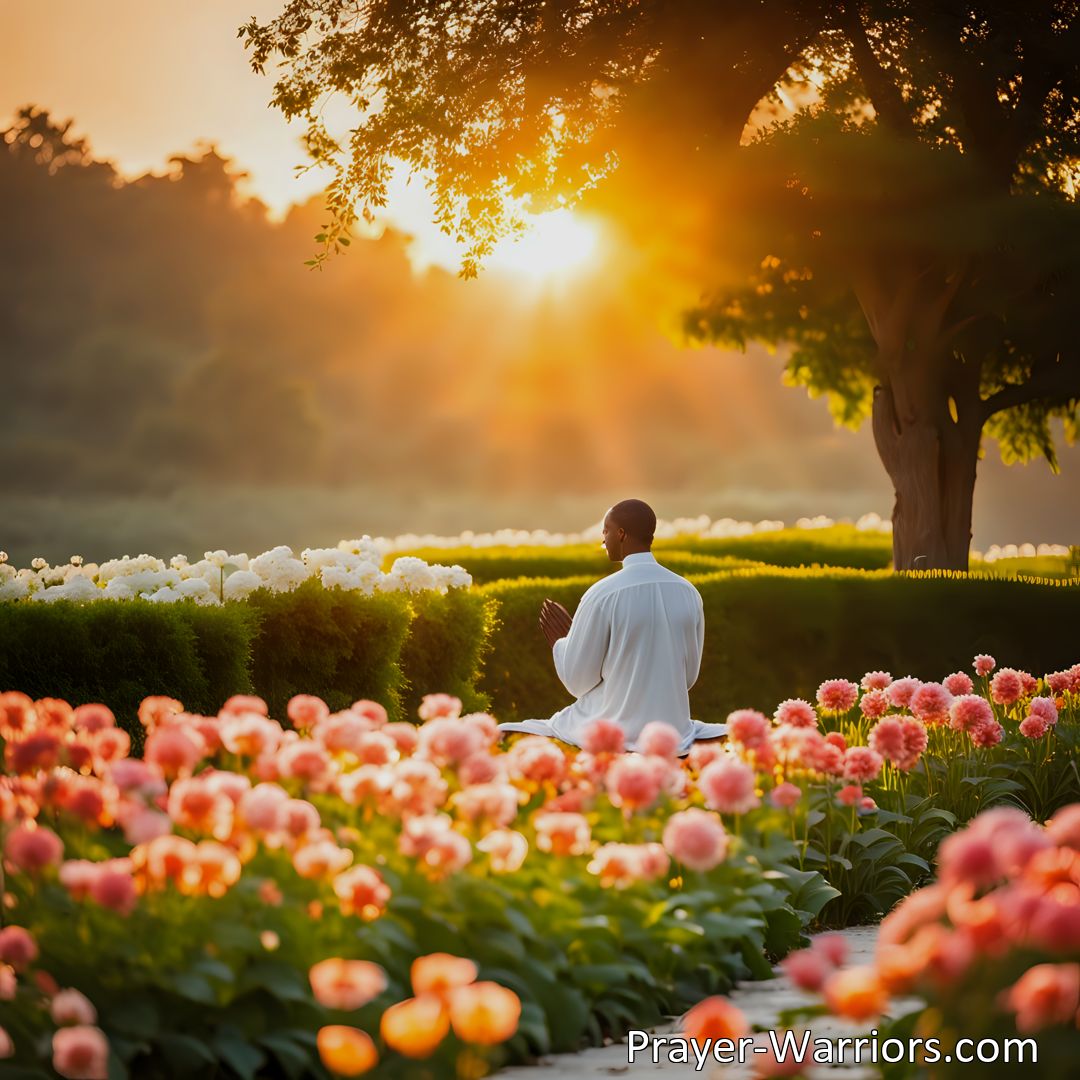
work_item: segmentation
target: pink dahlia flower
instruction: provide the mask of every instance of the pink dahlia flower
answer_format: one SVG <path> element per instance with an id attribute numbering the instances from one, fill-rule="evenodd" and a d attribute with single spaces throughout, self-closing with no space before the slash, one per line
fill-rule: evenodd
<path id="1" fill-rule="evenodd" d="M 80 1025 L 58 1029 L 52 1037 L 52 1065 L 56 1072 L 67 1080 L 102 1080 L 108 1073 L 109 1044 L 103 1032 L 95 1026 Z"/>
<path id="2" fill-rule="evenodd" d="M 34 824 L 24 824 L 18 826 L 9 832 L 4 843 L 4 855 L 15 868 L 26 873 L 36 874 L 52 866 L 59 866 L 63 856 L 64 846 L 59 836 L 47 827 Z"/>
<path id="3" fill-rule="evenodd" d="M 859 689 L 855 684 L 845 679 L 833 679 L 824 681 L 819 687 L 817 693 L 817 701 L 820 707 L 826 710 L 840 714 L 848 712 L 856 703 Z"/>
<path id="4" fill-rule="evenodd" d="M 1047 732 L 1049 725 L 1045 717 L 1037 714 L 1030 714 L 1019 724 L 1019 730 L 1021 734 L 1027 738 L 1034 740 L 1043 737 Z"/>
<path id="5" fill-rule="evenodd" d="M 869 691 L 886 689 L 892 683 L 892 677 L 889 672 L 881 671 L 874 671 L 865 673 L 860 683 L 862 689 Z"/>
<path id="6" fill-rule="evenodd" d="M 947 723 L 949 718 L 949 709 L 954 697 L 942 684 L 931 682 L 921 684 L 914 692 L 909 707 L 913 715 L 928 725 L 939 725 Z"/>
<path id="7" fill-rule="evenodd" d="M 810 703 L 802 699 L 788 699 L 781 703 L 774 712 L 774 719 L 778 725 L 784 725 L 796 728 L 816 728 L 818 724 L 818 717 L 816 711 Z"/>
<path id="8" fill-rule="evenodd" d="M 991 697 L 995 703 L 1003 705 L 1010 705 L 1016 702 L 1023 694 L 1023 681 L 1019 672 L 1010 668 L 1001 668 L 993 677 L 990 684 Z"/>
<path id="9" fill-rule="evenodd" d="M 740 709 L 729 714 L 727 718 L 728 738 L 749 750 L 756 749 L 765 743 L 768 738 L 770 727 L 769 719 L 760 711 L 749 709 Z"/>
<path id="10" fill-rule="evenodd" d="M 625 747 L 625 735 L 621 726 L 615 721 L 605 718 L 597 718 L 589 723 L 582 733 L 582 748 L 592 754 L 621 754 Z"/>
<path id="11" fill-rule="evenodd" d="M 660 795 L 664 776 L 657 766 L 657 760 L 646 756 L 626 755 L 612 763 L 606 777 L 606 784 L 610 799 L 615 806 L 630 810 L 640 809 L 652 805 Z"/>
<path id="12" fill-rule="evenodd" d="M 987 724 L 979 725 L 969 731 L 969 736 L 973 744 L 980 748 L 990 748 L 1000 743 L 1004 733 L 1003 727 L 995 720 Z"/>
<path id="13" fill-rule="evenodd" d="M 889 702 L 885 691 L 881 689 L 873 689 L 864 694 L 860 702 L 861 714 L 869 719 L 877 719 L 885 715 L 889 708 Z"/>
<path id="14" fill-rule="evenodd" d="M 1058 717 L 1058 711 L 1055 703 L 1052 698 L 1046 697 L 1035 697 L 1031 701 L 1028 707 L 1030 713 L 1043 717 L 1049 726 L 1057 723 Z"/>
<path id="15" fill-rule="evenodd" d="M 728 851 L 729 838 L 718 815 L 696 808 L 692 808 L 672 814 L 665 826 L 662 839 L 664 848 L 677 861 L 691 869 L 704 872 L 712 869 L 724 861 Z"/>
<path id="16" fill-rule="evenodd" d="M 790 809 L 799 803 L 802 795 L 801 789 L 796 784 L 785 782 L 776 786 L 769 794 L 769 801 L 775 807 L 782 809 Z"/>
<path id="17" fill-rule="evenodd" d="M 982 697 L 978 695 L 961 695 L 953 700 L 949 709 L 949 725 L 953 730 L 969 732 L 977 727 L 995 722 L 992 709 L 988 702 Z"/>
<path id="18" fill-rule="evenodd" d="M 991 656 L 987 654 L 979 654 L 975 656 L 973 665 L 977 675 L 983 677 L 989 675 L 996 668 L 996 660 Z"/>
<path id="19" fill-rule="evenodd" d="M 418 715 L 422 720 L 427 721 L 439 718 L 456 718 L 461 715 L 462 704 L 461 700 L 455 696 L 439 693 L 424 695 L 418 710 Z"/>
<path id="20" fill-rule="evenodd" d="M 946 677 L 943 681 L 943 684 L 948 691 L 955 696 L 964 695 L 972 693 L 974 687 L 970 676 L 963 672 L 954 672 Z"/>
<path id="21" fill-rule="evenodd" d="M 753 768 L 731 755 L 726 755 L 707 766 L 700 776 L 698 782 L 708 808 L 724 813 L 743 814 L 759 805 L 759 800 L 755 792 L 755 774 Z"/>
<path id="22" fill-rule="evenodd" d="M 850 748 L 844 753 L 843 766 L 843 774 L 845 778 L 857 783 L 866 783 L 876 778 L 880 772 L 883 764 L 881 755 L 869 747 L 855 746 Z"/>
<path id="23" fill-rule="evenodd" d="M 681 742 L 681 738 L 677 730 L 670 724 L 660 721 L 654 721 L 646 724 L 637 739 L 637 749 L 640 753 L 665 759 L 671 760 L 676 759 Z"/>
<path id="24" fill-rule="evenodd" d="M 886 691 L 890 705 L 897 708 L 908 708 L 915 691 L 921 686 L 921 681 L 911 676 L 906 676 L 891 683 Z"/>

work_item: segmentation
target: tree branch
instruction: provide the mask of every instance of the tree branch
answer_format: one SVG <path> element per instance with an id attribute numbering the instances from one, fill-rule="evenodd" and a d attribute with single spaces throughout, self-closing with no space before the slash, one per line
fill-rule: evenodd
<path id="1" fill-rule="evenodd" d="M 1025 383 L 1007 385 L 982 402 L 982 416 L 984 421 L 998 412 L 1037 400 L 1049 398 L 1063 400 L 1080 397 L 1080 366 L 1060 360 L 1037 368 Z"/>
<path id="2" fill-rule="evenodd" d="M 859 72 L 869 94 L 876 113 L 897 132 L 908 135 L 914 134 L 913 120 L 909 109 L 897 85 L 879 62 L 864 28 L 857 0 L 846 0 L 841 11 L 841 24 L 850 42 Z"/>

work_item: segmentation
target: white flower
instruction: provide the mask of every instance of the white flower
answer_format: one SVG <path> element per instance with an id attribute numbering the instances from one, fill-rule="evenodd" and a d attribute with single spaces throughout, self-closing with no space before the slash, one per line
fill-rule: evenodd
<path id="1" fill-rule="evenodd" d="M 144 597 L 149 601 L 157 603 L 170 603 L 178 601 L 182 599 L 182 595 L 170 586 L 166 586 Z"/>
<path id="2" fill-rule="evenodd" d="M 31 566 L 35 571 L 40 571 L 47 567 L 48 565 L 47 561 L 41 557 L 34 557 L 31 562 Z"/>
<path id="3" fill-rule="evenodd" d="M 29 586 L 25 579 L 14 576 L 7 580 L 0 579 L 0 601 L 21 600 L 31 595 Z"/>
<path id="4" fill-rule="evenodd" d="M 223 568 L 228 559 L 228 553 L 224 550 L 219 550 L 215 551 L 208 551 L 203 554 L 206 561 L 219 568 Z"/>
<path id="5" fill-rule="evenodd" d="M 240 600 L 246 598 L 254 590 L 265 586 L 266 582 L 256 573 L 244 570 L 239 570 L 227 576 L 224 583 L 223 591 L 225 600 Z"/>
<path id="6" fill-rule="evenodd" d="M 0 564 L 3 564 L 7 562 L 9 557 L 7 551 L 0 551 Z"/>
<path id="7" fill-rule="evenodd" d="M 79 576 L 71 579 L 67 583 L 47 587 L 35 595 L 34 599 L 46 602 L 58 600 L 84 601 L 99 599 L 100 591 L 87 577 Z"/>
<path id="8" fill-rule="evenodd" d="M 319 573 L 324 588 L 338 588 L 359 591 L 367 595 L 372 594 L 379 585 L 382 575 L 377 565 L 367 561 L 360 561 L 356 566 L 349 568 L 336 565 L 324 566 Z"/>
<path id="9" fill-rule="evenodd" d="M 81 567 L 84 561 L 82 555 L 72 555 L 69 560 L 70 565 L 77 567 Z"/>
<path id="10" fill-rule="evenodd" d="M 124 578 L 119 577 L 109 581 L 102 591 L 102 596 L 107 599 L 132 599 L 135 595 L 134 591 Z"/>
<path id="11" fill-rule="evenodd" d="M 279 546 L 251 560 L 249 569 L 256 574 L 275 591 L 290 591 L 310 576 L 310 571 L 301 561 L 294 558 L 292 549 L 286 546 Z"/>
<path id="12" fill-rule="evenodd" d="M 416 557 L 404 556 L 396 559 L 390 568 L 390 576 L 398 578 L 409 591 L 419 591 L 438 588 L 438 583 L 436 577 L 429 564 Z"/>
<path id="13" fill-rule="evenodd" d="M 198 600 L 212 595 L 210 584 L 202 578 L 183 579 L 176 584 L 175 589 L 181 596 Z"/>

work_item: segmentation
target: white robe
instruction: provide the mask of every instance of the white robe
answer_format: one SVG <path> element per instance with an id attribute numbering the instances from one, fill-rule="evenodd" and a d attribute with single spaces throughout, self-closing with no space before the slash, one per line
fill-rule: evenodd
<path id="1" fill-rule="evenodd" d="M 618 571 L 593 584 L 581 598 L 568 635 L 554 643 L 553 654 L 556 671 L 564 686 L 577 700 L 547 720 L 529 720 L 499 724 L 500 732 L 526 732 L 551 736 L 580 747 L 583 730 L 599 716 L 614 720 L 623 728 L 629 750 L 647 723 L 660 720 L 674 727 L 681 736 L 680 754 L 685 754 L 695 740 L 725 735 L 727 724 L 707 724 L 691 719 L 688 692 L 699 675 L 704 639 L 704 616 L 701 595 L 691 582 L 658 564 L 651 551 L 627 555 Z"/>

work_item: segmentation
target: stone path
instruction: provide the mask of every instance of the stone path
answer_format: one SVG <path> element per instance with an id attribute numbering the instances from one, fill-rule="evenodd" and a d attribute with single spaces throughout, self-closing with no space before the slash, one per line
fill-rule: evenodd
<path id="1" fill-rule="evenodd" d="M 608 1080 L 612 1077 L 694 1077 L 712 1080 L 742 1080 L 752 1075 L 751 1066 L 723 1066 L 710 1059 L 699 1072 L 692 1063 L 671 1063 L 662 1047 L 656 1064 L 648 1051 L 638 1053 L 631 1065 L 626 1040 L 603 1047 L 593 1048 L 579 1053 L 552 1055 L 535 1065 L 514 1067 L 497 1073 L 499 1080 Z M 778 1021 L 778 1014 L 789 1009 L 818 1002 L 820 998 L 795 988 L 778 968 L 777 977 L 770 980 L 740 983 L 728 998 L 744 1013 L 752 1029 L 778 1031 L 777 1038 L 782 1038 L 783 1027 Z M 856 927 L 841 932 L 849 944 L 849 966 L 868 962 L 873 954 L 877 936 L 877 927 Z M 865 1034 L 871 1025 L 852 1025 L 827 1017 L 819 1017 L 808 1022 L 813 1037 L 835 1038 Z M 843 1066 L 843 1080 L 857 1080 L 878 1075 L 874 1069 L 849 1063 Z M 815 1065 L 807 1068 L 805 1075 L 813 1080 L 834 1075 L 836 1066 Z M 648 1029 L 654 1035 L 667 1035 L 679 1031 L 676 1022 Z"/>

